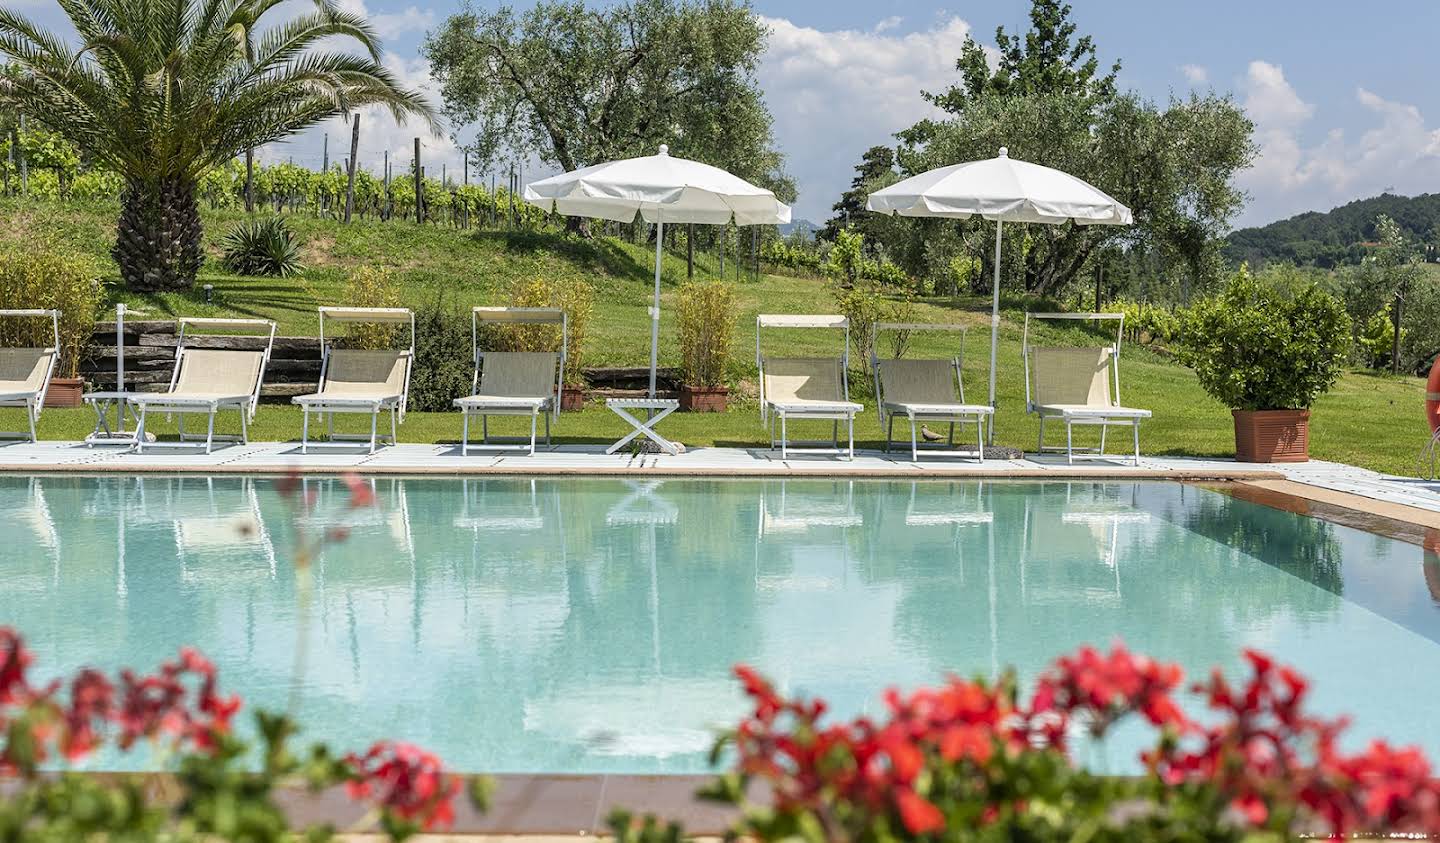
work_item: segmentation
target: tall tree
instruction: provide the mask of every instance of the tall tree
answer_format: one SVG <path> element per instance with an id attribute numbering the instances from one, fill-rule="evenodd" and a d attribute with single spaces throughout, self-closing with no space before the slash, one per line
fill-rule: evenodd
<path id="1" fill-rule="evenodd" d="M 1402 319 L 1404 306 L 1413 285 L 1424 276 L 1419 247 L 1397 223 L 1387 215 L 1381 214 L 1375 222 L 1375 234 L 1380 246 L 1376 249 L 1375 260 L 1381 271 L 1380 276 L 1386 292 L 1391 297 L 1390 314 L 1392 330 L 1391 369 L 1397 375 L 1401 368 Z"/>
<path id="2" fill-rule="evenodd" d="M 653 154 L 663 142 L 676 154 L 724 167 L 742 177 L 793 195 L 793 186 L 781 171 L 782 157 L 772 148 L 771 119 L 754 75 L 768 32 L 747 4 L 735 0 L 631 0 L 590 9 L 582 0 L 544 0 L 521 13 L 506 5 L 492 11 L 467 10 L 452 16 L 426 40 L 424 52 L 440 85 L 446 113 L 456 127 L 473 126 L 474 138 L 467 145 L 484 167 L 501 158 L 537 155 L 544 163 L 570 170 L 619 158 Z"/>
<path id="3" fill-rule="evenodd" d="M 1116 89 L 1117 61 L 1102 75 L 1096 46 L 1088 36 L 1077 38 L 1070 7 L 1056 0 L 1033 0 L 1028 32 L 1014 35 L 997 30 L 1000 60 L 991 68 L 979 43 L 968 39 L 957 64 L 960 80 L 941 93 L 923 95 L 951 116 L 923 121 L 899 133 L 898 164 L 906 174 L 995 155 L 1005 145 L 1012 157 L 1061 169 L 1102 188 L 1133 209 L 1137 223 L 1132 228 L 1030 225 L 1024 238 L 1012 239 L 1003 261 L 1005 277 L 1021 277 L 1026 290 L 1049 295 L 1081 274 L 1096 251 L 1116 242 L 1151 250 L 1168 264 L 1180 268 L 1192 286 L 1218 276 L 1220 240 L 1245 198 L 1232 179 L 1253 157 L 1252 124 L 1230 98 L 1213 96 L 1173 99 L 1163 107 Z M 901 242 L 887 242 L 887 250 L 915 274 L 935 274 L 924 263 L 936 254 L 934 226 L 913 224 L 885 229 Z M 990 277 L 991 248 L 979 239 L 993 236 L 993 227 L 969 222 L 952 225 L 986 265 L 982 277 Z"/>
<path id="4" fill-rule="evenodd" d="M 855 167 L 856 175 L 852 180 L 851 189 L 842 194 L 840 201 L 831 206 L 834 214 L 821 231 L 820 238 L 835 242 L 839 231 L 853 224 L 863 227 L 868 218 L 866 207 L 868 196 L 877 181 L 892 174 L 895 163 L 895 154 L 893 148 L 877 145 L 870 148 L 862 156 L 861 162 Z"/>
<path id="5" fill-rule="evenodd" d="M 281 0 L 59 0 L 77 35 L 75 42 L 43 29 L 14 10 L 0 8 L 0 50 L 23 70 L 19 76 L 0 79 L 0 103 L 36 117 L 98 163 L 111 167 L 126 180 L 114 254 L 125 284 L 136 290 L 178 289 L 192 285 L 203 259 L 196 187 L 201 176 L 248 149 L 274 141 L 365 104 L 382 104 L 398 118 L 418 116 L 435 126 L 431 110 L 419 94 L 405 90 L 380 63 L 380 45 L 367 19 L 318 0 L 313 8 L 261 29 Z M 365 55 L 330 50 L 337 39 L 359 45 Z"/>
<path id="6" fill-rule="evenodd" d="M 1122 64 L 1116 60 L 1106 74 L 1101 75 L 1097 49 L 1090 35 L 1074 38 L 1078 28 L 1070 18 L 1071 6 L 1058 0 L 1033 0 L 1029 15 L 1031 28 L 1023 34 L 1010 34 L 1002 26 L 995 29 L 999 59 L 993 67 L 985 50 L 973 37 L 967 36 L 955 66 L 961 78 L 941 92 L 922 92 L 923 98 L 952 116 L 962 115 L 971 104 L 988 97 L 1059 96 L 1073 99 L 1089 113 L 1117 96 L 1116 79 Z M 902 139 L 913 145 L 925 142 L 938 125 L 928 119 L 901 133 Z"/>

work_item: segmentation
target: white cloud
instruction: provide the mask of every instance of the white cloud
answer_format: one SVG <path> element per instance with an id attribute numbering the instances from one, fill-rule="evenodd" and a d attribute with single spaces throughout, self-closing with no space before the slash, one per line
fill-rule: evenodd
<path id="1" fill-rule="evenodd" d="M 898 28 L 903 22 L 903 18 L 899 16 L 890 16 L 878 22 L 872 31 L 878 34 Z"/>
<path id="2" fill-rule="evenodd" d="M 422 33 L 427 31 L 436 24 L 435 12 L 429 8 L 422 10 L 414 6 L 408 6 L 402 12 L 371 15 L 370 20 L 378 35 L 383 39 L 391 39 L 410 32 Z"/>
<path id="3" fill-rule="evenodd" d="M 847 188 L 862 153 L 873 144 L 893 144 L 893 133 L 939 111 L 921 98 L 921 90 L 940 91 L 957 78 L 955 63 L 971 27 L 965 20 L 955 17 L 940 20 L 928 30 L 903 34 L 893 33 L 889 20 L 882 21 L 871 31 L 818 29 L 799 26 L 786 19 L 762 18 L 771 30 L 769 45 L 758 74 L 774 119 L 776 141 L 787 156 L 787 167 L 800 185 L 795 217 L 823 221 L 842 191 Z"/>
<path id="4" fill-rule="evenodd" d="M 1286 79 L 1281 66 L 1257 60 L 1249 64 L 1243 87 L 1246 93 L 1243 106 L 1258 126 L 1282 128 L 1292 127 L 1307 120 L 1314 113 L 1314 106 L 1304 101 Z"/>
<path id="5" fill-rule="evenodd" d="M 1203 85 L 1208 83 L 1209 77 L 1208 70 L 1204 66 L 1193 64 L 1185 64 L 1180 67 L 1180 71 L 1187 81 L 1193 85 Z"/>
<path id="6" fill-rule="evenodd" d="M 1250 63 L 1241 87 L 1244 92 L 1243 106 L 1255 126 L 1255 141 L 1259 149 L 1254 165 L 1248 173 L 1246 180 L 1257 189 L 1292 190 L 1302 185 L 1309 177 L 1305 172 L 1305 154 L 1299 143 L 1299 129 L 1314 114 L 1314 106 L 1304 101 L 1286 79 L 1281 66 L 1257 60 Z"/>
<path id="7" fill-rule="evenodd" d="M 408 6 L 403 11 L 371 14 L 364 0 L 337 0 L 337 4 L 342 10 L 367 17 L 381 39 L 390 39 L 413 32 L 424 32 L 435 24 L 436 18 L 434 11 L 428 8 L 423 10 L 416 6 Z"/>
<path id="8" fill-rule="evenodd" d="M 1417 106 L 1389 100 L 1362 87 L 1355 90 L 1356 101 L 1372 118 L 1371 126 L 1353 137 L 1343 129 L 1334 127 L 1307 138 L 1306 129 L 1315 116 L 1315 107 L 1302 98 L 1285 77 L 1281 67 L 1262 61 L 1253 61 L 1240 85 L 1244 107 L 1256 126 L 1255 139 L 1259 149 L 1255 165 L 1240 176 L 1239 182 L 1253 197 L 1241 224 L 1260 224 L 1307 210 L 1322 210 L 1393 187 L 1403 193 L 1416 193 L 1440 189 L 1440 128 L 1429 127 Z"/>
<path id="9" fill-rule="evenodd" d="M 422 122 L 412 119 L 404 124 L 398 123 L 384 107 L 368 106 L 358 110 L 361 119 L 357 157 L 360 167 L 378 175 L 382 172 L 387 150 L 393 173 L 403 173 L 413 159 L 415 136 L 421 139 L 423 165 L 427 176 L 440 177 L 443 168 L 457 182 L 461 177 L 462 154 L 448 135 L 433 136 Z M 283 161 L 293 158 L 295 162 L 318 170 L 322 163 L 325 136 L 329 136 L 329 157 L 332 166 L 343 162 L 349 151 L 352 115 L 349 119 L 337 117 L 320 126 L 299 134 L 287 141 L 269 145 L 258 152 L 259 159 L 269 161 Z M 404 88 L 420 91 L 436 107 L 440 101 L 438 87 L 430 75 L 428 62 L 421 57 L 407 58 L 394 53 L 385 53 L 382 62 Z"/>

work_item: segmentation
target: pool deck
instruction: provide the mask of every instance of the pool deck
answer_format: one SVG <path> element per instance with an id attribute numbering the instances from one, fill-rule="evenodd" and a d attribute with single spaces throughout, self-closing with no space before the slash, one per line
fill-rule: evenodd
<path id="1" fill-rule="evenodd" d="M 1380 516 L 1440 530 L 1440 483 L 1391 476 L 1348 465 L 1317 460 L 1298 464 L 1246 464 L 1231 460 L 1165 456 L 1143 457 L 1136 466 L 1126 457 L 1078 459 L 1070 466 L 1062 455 L 1028 455 L 1020 460 L 987 460 L 982 467 L 969 458 L 923 453 L 918 464 L 899 454 L 860 450 L 852 462 L 830 455 L 794 453 L 782 460 L 778 451 L 761 448 L 698 447 L 681 454 L 605 454 L 602 445 L 560 445 L 539 449 L 533 456 L 518 452 L 461 454 L 456 444 L 405 444 L 383 447 L 374 454 L 354 445 L 314 446 L 304 455 L 296 442 L 223 445 L 207 456 L 200 447 L 151 446 L 143 455 L 112 446 L 87 447 L 79 442 L 43 441 L 0 446 L 0 472 L 43 474 L 66 472 L 91 473 L 195 473 L 256 474 L 357 472 L 378 475 L 455 476 L 514 474 L 704 477 L 806 477 L 1049 479 L 1125 480 L 1152 479 L 1198 482 L 1240 481 L 1276 495 L 1294 496 L 1325 506 L 1359 509 Z"/>

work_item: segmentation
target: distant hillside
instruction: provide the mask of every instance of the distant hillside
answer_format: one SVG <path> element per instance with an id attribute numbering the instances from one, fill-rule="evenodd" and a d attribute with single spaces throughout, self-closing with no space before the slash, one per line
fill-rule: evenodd
<path id="1" fill-rule="evenodd" d="M 1373 240 L 1375 218 L 1382 213 L 1390 216 L 1419 241 L 1432 245 L 1440 228 L 1440 194 L 1424 194 L 1408 198 L 1390 193 L 1349 203 L 1325 213 L 1309 212 L 1261 227 L 1236 230 L 1229 236 L 1226 255 L 1235 262 L 1246 261 L 1257 265 L 1276 260 L 1327 267 L 1357 262 L 1363 253 L 1362 243 Z"/>

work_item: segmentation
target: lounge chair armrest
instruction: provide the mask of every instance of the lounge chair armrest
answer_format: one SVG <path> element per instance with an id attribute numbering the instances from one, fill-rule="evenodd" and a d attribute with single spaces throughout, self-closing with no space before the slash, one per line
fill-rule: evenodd
<path id="1" fill-rule="evenodd" d="M 788 413 L 819 412 L 848 412 L 855 413 L 863 411 L 863 405 L 851 402 L 782 402 L 766 401 L 768 405 L 775 410 Z"/>
<path id="2" fill-rule="evenodd" d="M 543 408 L 553 401 L 553 396 L 539 397 L 517 397 L 483 396 L 476 395 L 453 399 L 453 406 L 465 408 L 506 407 L 524 407 Z"/>
<path id="3" fill-rule="evenodd" d="M 988 405 L 950 404 L 920 404 L 896 402 L 884 402 L 884 407 L 887 411 L 901 414 L 934 415 L 952 414 L 957 415 L 991 415 L 995 410 Z"/>
<path id="4" fill-rule="evenodd" d="M 252 394 L 228 396 L 197 396 L 171 395 L 163 393 L 136 393 L 127 399 L 128 403 L 143 405 L 154 405 L 180 407 L 187 406 L 206 407 L 227 404 L 245 404 L 252 400 Z"/>
<path id="5" fill-rule="evenodd" d="M 292 403 L 308 407 L 345 408 L 368 408 L 383 407 L 393 404 L 398 404 L 402 397 L 398 394 L 383 396 L 331 396 L 317 393 L 313 394 L 292 397 Z"/>
<path id="6" fill-rule="evenodd" d="M 1151 410 L 1114 406 L 1097 406 L 1093 407 L 1069 405 L 1035 405 L 1033 411 L 1049 416 L 1058 416 L 1064 418 L 1150 418 L 1153 414 Z"/>

